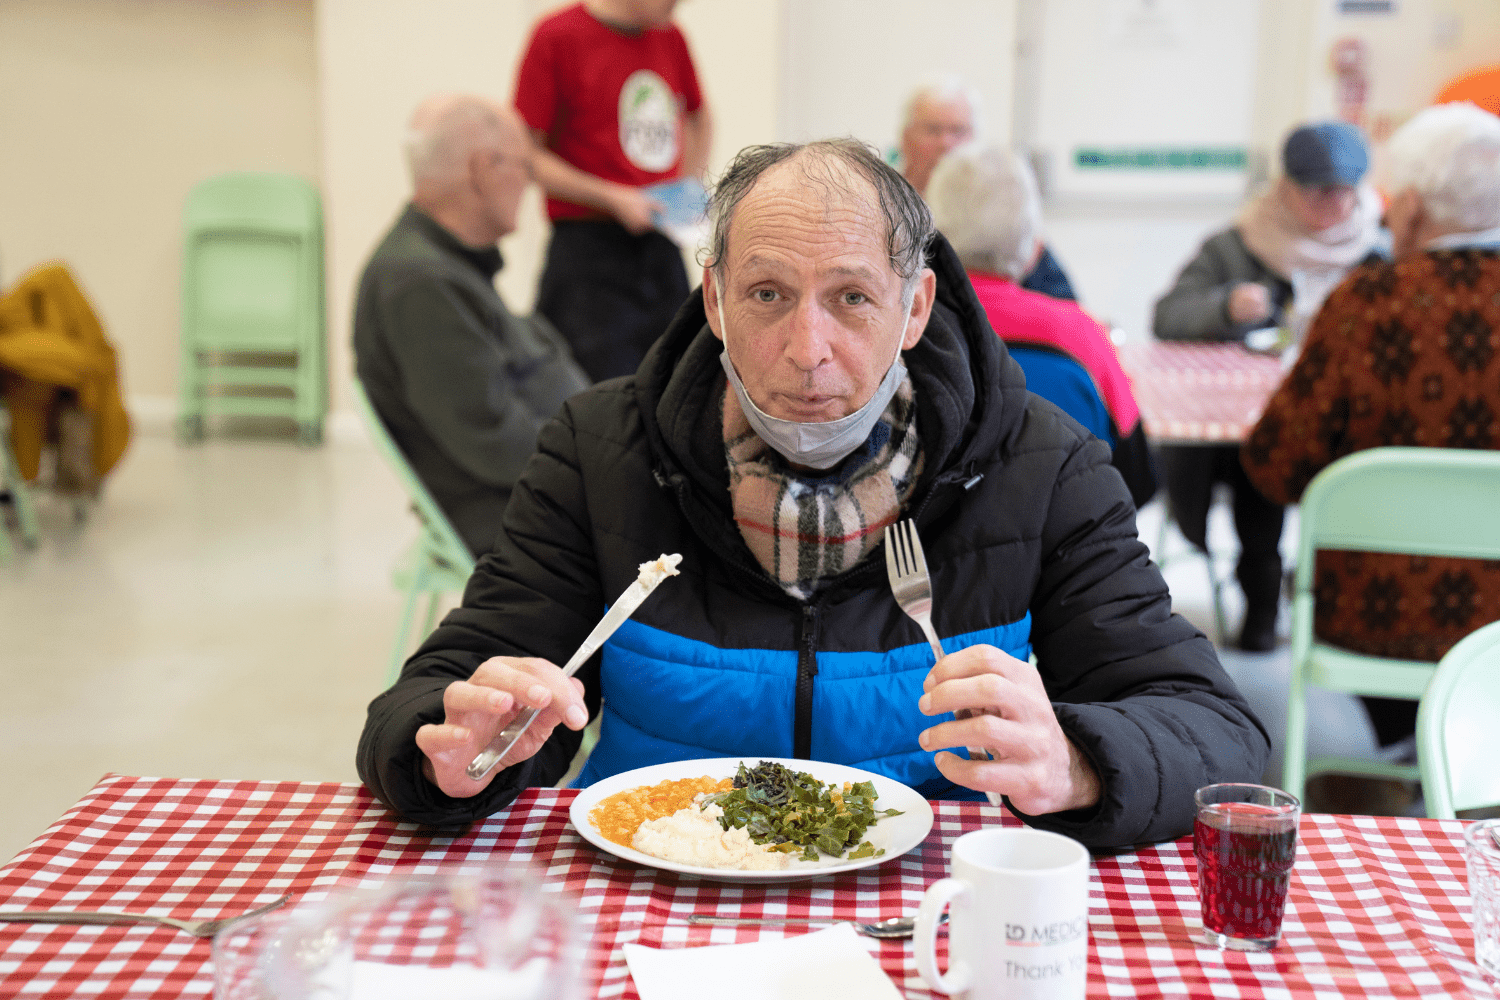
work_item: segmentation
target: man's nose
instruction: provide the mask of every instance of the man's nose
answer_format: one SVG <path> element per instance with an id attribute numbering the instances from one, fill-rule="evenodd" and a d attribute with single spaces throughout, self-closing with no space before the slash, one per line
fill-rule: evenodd
<path id="1" fill-rule="evenodd" d="M 784 354 L 799 370 L 809 372 L 817 368 L 831 357 L 830 337 L 833 321 L 821 304 L 811 298 L 799 305 L 789 318 L 789 326 Z"/>

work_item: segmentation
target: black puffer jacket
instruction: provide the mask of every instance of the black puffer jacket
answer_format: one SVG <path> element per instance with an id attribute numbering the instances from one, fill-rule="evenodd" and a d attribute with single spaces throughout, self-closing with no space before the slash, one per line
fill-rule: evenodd
<path id="1" fill-rule="evenodd" d="M 683 553 L 683 578 L 663 586 L 635 616 L 642 630 L 679 638 L 697 651 L 797 651 L 797 672 L 782 704 L 736 705 L 732 678 L 699 692 L 663 691 L 665 723 L 691 728 L 694 710 L 740 732 L 734 752 L 769 753 L 784 747 L 806 756 L 891 720 L 820 716 L 819 659 L 925 645 L 891 597 L 880 551 L 839 576 L 809 605 L 791 600 L 761 570 L 733 524 L 718 414 L 724 382 L 700 297 L 693 296 L 633 379 L 613 380 L 575 398 L 541 435 L 540 447 L 516 489 L 497 548 L 481 560 L 463 600 L 408 663 L 399 682 L 372 703 L 359 751 L 360 774 L 375 794 L 409 819 L 440 826 L 461 823 L 503 808 L 523 786 L 554 783 L 578 744 L 578 735 L 559 728 L 542 754 L 505 772 L 473 799 L 450 799 L 421 777 L 414 730 L 442 718 L 441 690 L 492 655 L 535 655 L 563 663 L 608 603 L 635 578 L 638 564 L 665 552 Z M 928 259 L 938 275 L 938 300 L 922 340 L 904 355 L 915 389 L 926 467 L 908 511 L 920 528 L 933 576 L 938 634 L 958 637 L 1030 618 L 1032 644 L 1062 727 L 1094 764 L 1103 781 L 1103 800 L 1095 809 L 1030 819 L 1100 848 L 1178 837 L 1191 829 L 1193 790 L 1211 782 L 1257 780 L 1269 751 L 1267 737 L 1199 631 L 1171 612 L 1168 590 L 1135 533 L 1134 508 L 1104 444 L 1024 388 L 1024 378 L 990 327 L 951 249 L 939 238 Z M 580 672 L 595 712 L 601 687 L 652 683 L 650 676 L 613 676 L 597 657 Z M 889 715 L 910 714 L 908 741 L 932 721 L 893 701 Z"/>

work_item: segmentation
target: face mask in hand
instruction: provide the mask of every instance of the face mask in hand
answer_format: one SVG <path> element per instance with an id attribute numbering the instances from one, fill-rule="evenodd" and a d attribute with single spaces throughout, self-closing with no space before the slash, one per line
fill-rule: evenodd
<path id="1" fill-rule="evenodd" d="M 720 360 L 749 424 L 759 437 L 793 464 L 822 471 L 832 468 L 862 445 L 867 439 L 906 375 L 906 370 L 900 360 L 901 347 L 910 318 L 909 305 L 894 359 L 878 388 L 866 404 L 848 416 L 825 422 L 797 422 L 774 417 L 761 410 L 749 396 L 729 357 L 727 332 L 722 305 L 722 288 L 717 305 L 720 330 L 725 346 Z"/>

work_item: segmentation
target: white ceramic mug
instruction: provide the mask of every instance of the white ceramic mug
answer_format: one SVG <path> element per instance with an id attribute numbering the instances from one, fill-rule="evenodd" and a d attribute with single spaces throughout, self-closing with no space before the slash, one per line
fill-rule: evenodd
<path id="1" fill-rule="evenodd" d="M 1090 856 L 1083 844 L 1058 834 L 1026 828 L 991 828 L 965 834 L 954 841 L 950 876 L 928 888 L 915 920 L 914 949 L 918 971 L 930 988 L 945 994 L 964 994 L 976 1000 L 1081 1000 L 1086 995 Z M 940 975 L 936 964 L 935 933 L 944 906 L 950 907 L 949 972 Z"/>

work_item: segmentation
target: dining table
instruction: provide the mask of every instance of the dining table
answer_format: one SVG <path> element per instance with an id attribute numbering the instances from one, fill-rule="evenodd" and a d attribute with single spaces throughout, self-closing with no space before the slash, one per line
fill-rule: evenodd
<path id="1" fill-rule="evenodd" d="M 565 789 L 526 789 L 511 805 L 458 833 L 426 829 L 401 821 L 359 784 L 134 777 L 110 773 L 0 871 L 0 909 L 140 910 L 195 920 L 234 915 L 290 893 L 294 905 L 310 905 L 335 890 L 377 883 L 397 873 L 431 873 L 448 866 L 503 858 L 531 865 L 549 889 L 572 898 L 591 951 L 583 979 L 587 997 L 637 997 L 621 948 L 628 942 L 668 950 L 810 934 L 812 927 L 777 921 L 785 916 L 822 916 L 866 922 L 914 912 L 928 886 L 948 874 L 950 847 L 960 834 L 986 826 L 1020 824 L 1004 809 L 979 802 L 933 801 L 934 826 L 918 848 L 870 867 L 798 881 L 732 883 L 645 868 L 594 848 L 570 825 L 568 807 L 578 792 Z M 1092 859 L 1088 996 L 1281 998 L 1495 996 L 1497 988 L 1474 963 L 1460 820 L 1304 814 L 1280 945 L 1266 953 L 1223 952 L 1194 941 L 1201 929 L 1191 837 L 1097 856 Z M 0 997 L 182 998 L 213 995 L 210 942 L 161 925 L 61 925 L 0 922 Z M 933 997 L 918 976 L 910 942 L 860 939 L 902 996 Z M 689 925 L 694 913 L 773 918 L 763 925 Z M 946 938 L 939 937 L 939 962 L 946 963 Z"/>
<path id="2" fill-rule="evenodd" d="M 1153 443 L 1165 445 L 1228 444 L 1244 442 L 1284 375 L 1283 363 L 1276 355 L 1252 351 L 1238 342 L 1200 342 L 1149 340 L 1126 342 L 1118 347 L 1118 357 L 1136 398 L 1146 435 Z"/>

